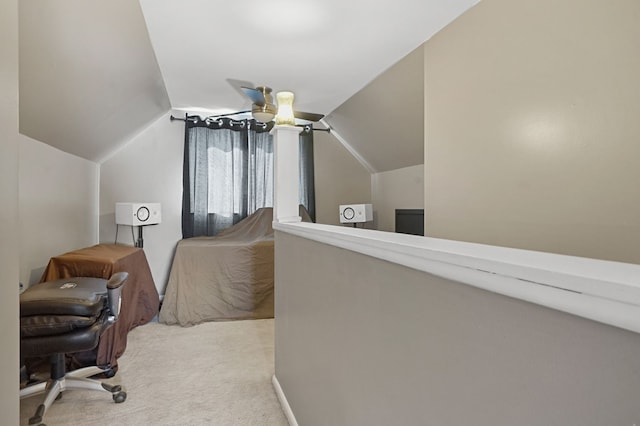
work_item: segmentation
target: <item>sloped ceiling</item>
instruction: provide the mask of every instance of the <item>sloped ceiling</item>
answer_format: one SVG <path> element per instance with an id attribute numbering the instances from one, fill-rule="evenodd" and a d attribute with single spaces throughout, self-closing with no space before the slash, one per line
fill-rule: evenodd
<path id="1" fill-rule="evenodd" d="M 422 45 L 394 65 L 328 115 L 325 119 L 336 136 L 340 138 L 371 173 L 387 171 L 424 163 L 424 50 Z"/>
<path id="2" fill-rule="evenodd" d="M 21 133 L 81 157 L 98 162 L 171 107 L 159 68 L 152 48 L 139 4 L 129 0 L 90 1 L 82 0 L 21 0 L 19 7 L 19 115 Z"/>
<path id="3" fill-rule="evenodd" d="M 360 0 L 289 0 L 218 2 L 203 0 L 48 0 L 22 0 L 20 4 L 20 128 L 22 133 L 76 155 L 98 162 L 171 108 L 211 114 L 246 109 L 251 104 L 229 83 L 229 79 L 295 92 L 297 110 L 328 114 L 327 122 L 376 172 L 415 164 L 416 148 L 407 148 L 406 158 L 394 157 L 406 143 L 422 145 L 422 137 L 413 131 L 411 136 L 402 137 L 394 133 L 395 145 L 389 145 L 390 133 L 373 131 L 367 125 L 396 117 L 418 117 L 421 124 L 424 116 L 420 109 L 422 90 L 413 83 L 407 88 L 408 77 L 414 82 L 415 71 L 408 71 L 408 66 L 391 67 L 479 0 L 403 0 L 375 2 Z M 407 63 L 419 63 L 418 54 L 411 54 Z"/>

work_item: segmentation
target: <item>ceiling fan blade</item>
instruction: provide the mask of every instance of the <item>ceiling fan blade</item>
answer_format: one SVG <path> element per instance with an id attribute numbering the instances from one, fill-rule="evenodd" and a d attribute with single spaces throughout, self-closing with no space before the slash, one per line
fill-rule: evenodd
<path id="1" fill-rule="evenodd" d="M 300 119 L 309 121 L 316 122 L 322 119 L 325 116 L 322 114 L 313 113 L 298 111 L 294 111 L 294 117 Z"/>
<path id="2" fill-rule="evenodd" d="M 243 80 L 227 78 L 226 80 L 229 85 L 244 99 L 246 99 L 246 95 L 242 87 L 255 87 L 255 86 L 252 82 Z"/>
<path id="3" fill-rule="evenodd" d="M 259 106 L 264 106 L 266 103 L 265 97 L 263 92 L 254 88 L 253 88 L 242 86 L 241 88 L 245 94 L 245 95 L 251 99 L 253 103 Z"/>
<path id="4" fill-rule="evenodd" d="M 212 115 L 206 118 L 214 119 L 218 118 L 231 116 L 250 113 L 253 111 L 249 110 L 241 110 L 243 111 L 239 111 L 228 113 L 227 113 Z"/>

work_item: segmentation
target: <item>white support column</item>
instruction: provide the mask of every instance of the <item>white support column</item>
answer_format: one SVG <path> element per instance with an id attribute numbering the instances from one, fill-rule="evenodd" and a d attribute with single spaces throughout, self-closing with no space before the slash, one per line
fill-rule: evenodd
<path id="1" fill-rule="evenodd" d="M 274 221 L 281 223 L 300 222 L 299 209 L 299 136 L 301 129 L 295 126 L 288 126 L 276 125 L 271 132 L 274 136 Z"/>

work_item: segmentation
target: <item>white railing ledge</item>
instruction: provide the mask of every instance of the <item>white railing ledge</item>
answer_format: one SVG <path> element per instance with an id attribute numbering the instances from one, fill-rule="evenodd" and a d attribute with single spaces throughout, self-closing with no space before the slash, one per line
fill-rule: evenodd
<path id="1" fill-rule="evenodd" d="M 360 253 L 422 271 L 448 279 L 618 327 L 640 333 L 640 265 L 471 243 L 363 229 L 303 222 L 297 223 L 273 223 L 275 230 Z"/>

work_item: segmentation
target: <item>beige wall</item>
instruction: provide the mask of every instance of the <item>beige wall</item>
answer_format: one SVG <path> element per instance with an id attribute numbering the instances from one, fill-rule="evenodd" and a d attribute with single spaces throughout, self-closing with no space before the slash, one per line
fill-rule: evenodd
<path id="1" fill-rule="evenodd" d="M 18 243 L 18 77 L 18 0 L 8 0 L 0 2 L 0 198 L 2 202 L 0 209 L 0 375 L 0 410 L 3 425 L 19 425 L 19 380 L 19 347 L 18 320 L 19 316 L 18 301 L 19 258 Z"/>
<path id="2" fill-rule="evenodd" d="M 50 257 L 69 251 L 92 245 L 97 243 L 98 218 L 97 211 L 98 187 L 98 165 L 90 161 L 68 154 L 50 146 L 21 135 L 19 146 L 19 191 L 20 267 L 20 280 L 25 286 L 39 282 Z"/>
<path id="3" fill-rule="evenodd" d="M 371 175 L 347 150 L 335 137 L 325 132 L 314 132 L 314 161 L 316 200 L 316 223 L 339 225 L 339 205 L 343 204 L 366 203 L 371 203 Z"/>
<path id="4" fill-rule="evenodd" d="M 574 0 L 513 1 L 509 0 L 484 0 L 425 43 L 425 185 L 426 229 L 429 236 L 636 263 L 640 262 L 640 198 L 638 194 L 640 146 L 640 84 L 639 26 L 640 2 L 633 0 L 616 0 L 611 2 Z"/>
<path id="5" fill-rule="evenodd" d="M 418 165 L 380 173 L 373 174 L 371 178 L 372 182 L 372 199 L 375 222 L 375 229 L 383 231 L 395 232 L 395 209 L 420 209 L 424 208 L 424 165 Z"/>
<path id="6" fill-rule="evenodd" d="M 275 373 L 298 423 L 302 425 L 459 425 L 493 426 L 586 425 L 591 426 L 640 424 L 640 407 L 636 398 L 640 391 L 640 335 L 634 333 L 472 287 L 388 262 L 276 231 L 276 312 Z"/>
<path id="7" fill-rule="evenodd" d="M 100 242 L 114 243 L 116 235 L 115 214 L 115 202 L 161 202 L 162 224 L 143 227 L 144 249 L 158 292 L 163 296 L 176 244 L 181 238 L 182 178 L 184 123 L 180 121 L 171 122 L 167 113 L 129 141 L 125 146 L 100 165 Z M 133 245 L 131 227 L 120 225 L 118 232 L 118 243 Z M 133 232 L 137 239 L 137 226 Z"/>

